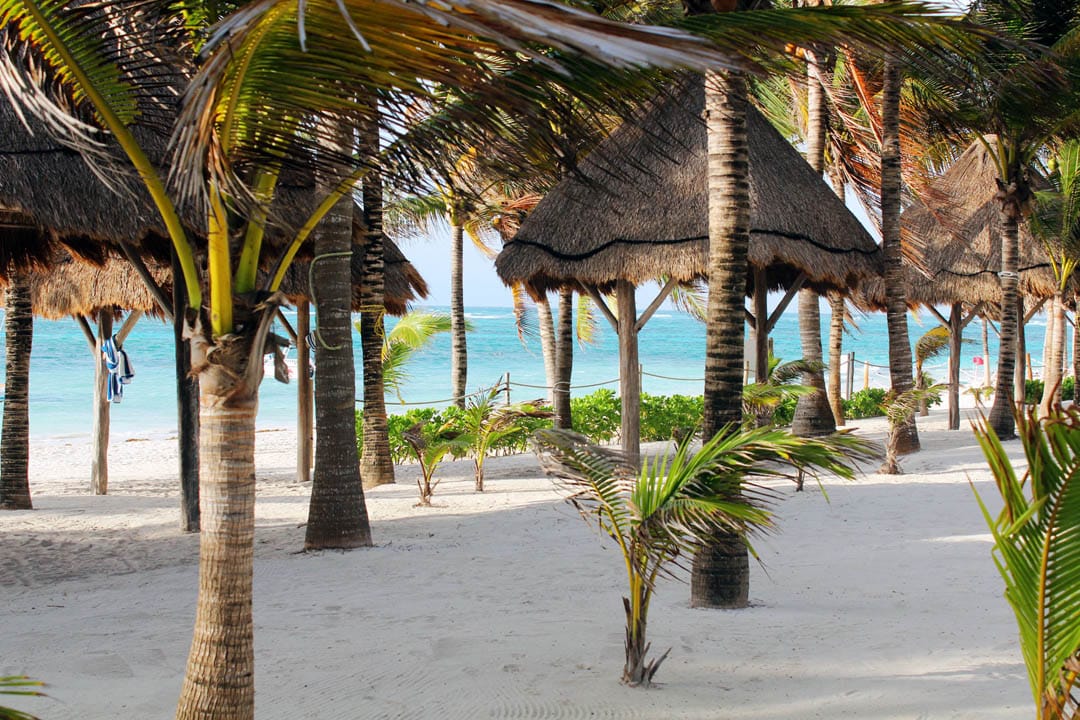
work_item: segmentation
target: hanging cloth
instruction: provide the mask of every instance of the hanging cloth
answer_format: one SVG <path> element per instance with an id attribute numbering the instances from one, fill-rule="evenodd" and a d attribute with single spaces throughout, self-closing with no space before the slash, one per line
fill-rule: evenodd
<path id="1" fill-rule="evenodd" d="M 121 347 L 115 335 L 103 341 L 102 346 L 102 353 L 108 373 L 107 388 L 107 398 L 110 402 L 119 403 L 123 396 L 123 386 L 131 382 L 134 376 L 134 371 L 127 354 Z"/>

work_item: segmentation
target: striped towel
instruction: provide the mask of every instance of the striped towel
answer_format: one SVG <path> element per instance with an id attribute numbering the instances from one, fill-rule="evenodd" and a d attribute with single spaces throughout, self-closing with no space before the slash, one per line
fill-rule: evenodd
<path id="1" fill-rule="evenodd" d="M 115 335 L 102 343 L 102 352 L 106 367 L 109 373 L 107 384 L 107 399 L 112 402 L 117 403 L 121 401 L 123 396 L 123 386 L 131 382 L 134 375 L 134 371 L 127 354 L 118 343 Z"/>

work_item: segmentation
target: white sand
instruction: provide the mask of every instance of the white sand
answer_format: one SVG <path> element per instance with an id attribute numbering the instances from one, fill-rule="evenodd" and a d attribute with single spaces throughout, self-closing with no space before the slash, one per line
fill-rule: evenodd
<path id="1" fill-rule="evenodd" d="M 530 455 L 491 460 L 486 494 L 475 494 L 467 461 L 443 465 L 435 508 L 415 509 L 415 468 L 399 468 L 399 484 L 367 493 L 377 548 L 350 552 L 300 553 L 309 488 L 292 482 L 294 444 L 290 432 L 259 433 L 255 580 L 257 714 L 262 720 L 308 718 L 773 718 L 958 718 L 1011 720 L 1030 714 L 1031 702 L 1012 617 L 989 554 L 990 539 L 967 482 L 969 475 L 986 497 L 994 492 L 971 431 L 946 432 L 939 411 L 920 422 L 924 451 L 903 461 L 905 476 L 867 475 L 852 483 L 828 482 L 828 503 L 815 485 L 800 495 L 784 485 L 777 511 L 781 533 L 758 541 L 765 568 L 754 568 L 751 609 L 737 611 L 690 610 L 687 585 L 668 580 L 659 587 L 648 630 L 655 649 L 674 648 L 659 673 L 660 689 L 642 690 L 620 686 L 623 635 L 621 558 L 555 494 Z M 193 624 L 197 574 L 197 537 L 179 533 L 174 446 L 164 438 L 114 444 L 110 496 L 87 495 L 89 452 L 84 440 L 37 442 L 32 449 L 33 512 L 0 512 L 0 674 L 25 673 L 48 682 L 49 699 L 0 699 L 49 719 L 170 718 L 180 687 Z M 864 432 L 880 437 L 884 426 L 880 420 L 862 422 Z"/>

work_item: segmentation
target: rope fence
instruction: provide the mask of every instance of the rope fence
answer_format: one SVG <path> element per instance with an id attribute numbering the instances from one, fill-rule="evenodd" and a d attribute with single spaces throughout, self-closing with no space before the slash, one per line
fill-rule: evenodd
<path id="1" fill-rule="evenodd" d="M 861 367 L 861 390 L 876 387 L 890 387 L 889 366 L 877 364 L 855 358 L 854 351 L 844 355 L 841 361 L 842 396 L 848 400 L 855 391 L 857 367 Z M 460 399 L 467 400 L 495 393 L 504 395 L 506 404 L 511 403 L 513 389 L 544 391 L 549 398 L 553 391 L 562 387 L 565 383 L 550 385 L 523 382 L 511 379 L 511 373 L 507 371 L 497 383 L 463 395 Z M 978 365 L 973 369 L 961 369 L 961 385 L 980 387 L 986 385 L 986 365 Z M 639 375 L 671 382 L 704 383 L 704 377 L 682 377 L 665 375 L 649 372 L 639 365 Z M 459 398 L 450 397 L 436 400 L 431 400 L 387 403 L 388 406 L 433 406 L 454 404 Z M 616 377 L 611 379 L 597 382 L 567 385 L 569 391 L 589 389 L 618 384 L 620 379 Z M 948 365 L 941 363 L 923 366 L 923 371 L 938 379 L 947 379 Z M 1029 379 L 1041 378 L 1042 365 L 1032 365 L 1029 354 L 1026 366 Z M 752 381 L 752 365 L 747 361 L 744 365 L 744 384 Z M 362 405 L 364 400 L 358 397 L 355 402 Z"/>

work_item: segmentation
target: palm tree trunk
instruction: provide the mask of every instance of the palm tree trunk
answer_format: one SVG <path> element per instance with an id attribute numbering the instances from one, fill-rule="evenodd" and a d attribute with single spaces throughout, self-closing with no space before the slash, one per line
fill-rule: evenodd
<path id="1" fill-rule="evenodd" d="M 365 237 L 363 249 L 361 288 L 361 313 L 360 330 L 363 365 L 363 393 L 362 452 L 360 462 L 360 471 L 364 489 L 394 482 L 394 467 L 390 452 L 382 361 L 382 354 L 385 334 L 384 319 L 384 267 L 382 220 L 382 179 L 376 172 L 369 172 L 363 183 L 363 210 L 354 207 L 353 212 L 362 215 Z M 374 156 L 377 152 L 379 131 L 376 127 L 369 130 L 374 133 L 374 147 L 365 152 Z"/>
<path id="2" fill-rule="evenodd" d="M 108 488 L 108 452 L 110 425 L 110 407 L 107 398 L 108 373 L 105 367 L 102 352 L 103 343 L 113 335 L 113 320 L 111 311 L 100 310 L 96 319 L 97 331 L 96 345 L 93 352 L 95 366 L 92 409 L 93 417 L 92 432 L 91 491 L 96 495 L 106 495 Z"/>
<path id="3" fill-rule="evenodd" d="M 823 372 L 819 369 L 803 374 L 803 384 L 815 388 L 813 392 L 798 399 L 792 423 L 792 432 L 797 435 L 812 436 L 830 434 L 836 431 L 836 421 L 828 400 Z M 812 51 L 807 51 L 807 96 L 808 118 L 806 158 L 809 164 L 820 176 L 824 171 L 824 160 L 827 124 L 827 110 L 825 94 L 822 86 L 819 67 Z M 799 292 L 799 325 L 803 359 L 813 363 L 821 363 L 823 359 L 819 297 L 814 290 L 804 289 Z"/>
<path id="4" fill-rule="evenodd" d="M 540 298 L 536 300 L 540 339 L 545 371 L 546 383 L 548 387 L 547 399 L 549 403 L 554 403 L 554 392 L 557 381 L 556 358 L 556 343 L 553 314 L 546 294 Z"/>
<path id="5" fill-rule="evenodd" d="M 1014 402 L 1020 407 L 1026 402 L 1026 372 L 1027 368 L 1025 303 L 1018 287 L 1016 315 L 1017 320 L 1016 331 L 1016 342 L 1013 391 Z"/>
<path id="6" fill-rule="evenodd" d="M 636 306 L 634 285 L 626 280 L 618 280 L 616 284 L 618 320 L 619 358 L 621 409 L 621 433 L 622 449 L 625 455 L 636 464 L 640 461 L 640 396 L 641 390 Z"/>
<path id="7" fill-rule="evenodd" d="M 316 425 L 315 465 L 304 549 L 351 548 L 371 545 L 371 535 L 361 483 L 357 450 L 355 420 L 355 384 L 351 316 L 352 278 L 351 272 L 352 244 L 352 197 L 347 195 L 322 221 L 316 231 L 314 247 L 314 299 L 317 310 L 315 361 L 317 370 L 315 386 Z"/>
<path id="8" fill-rule="evenodd" d="M 451 222 L 451 267 L 450 298 L 451 330 L 451 396 L 458 407 L 464 408 L 467 385 L 467 367 L 466 322 L 463 295 L 463 227 L 457 220 L 456 216 Z"/>
<path id="9" fill-rule="evenodd" d="M 984 365 L 984 382 L 986 386 L 991 386 L 991 380 L 989 342 L 989 320 L 986 315 L 981 316 L 982 334 L 982 345 Z"/>
<path id="10" fill-rule="evenodd" d="M 748 262 L 750 197 L 749 192 L 747 122 L 747 89 L 745 77 L 738 73 L 711 73 L 706 74 L 705 99 L 708 146 L 709 246 L 703 434 L 708 439 L 727 424 L 742 422 L 742 368 L 745 342 L 744 315 Z M 745 607 L 749 592 L 749 560 L 746 546 L 735 533 L 718 533 L 694 556 L 691 583 L 691 605 L 695 607 Z"/>
<path id="11" fill-rule="evenodd" d="M 2 433 L 0 433 L 0 509 L 32 509 L 28 472 L 29 442 L 29 396 L 30 362 L 33 334 L 33 321 L 29 281 L 24 273 L 15 273 L 6 290 L 5 330 L 6 362 Z"/>
<path id="12" fill-rule="evenodd" d="M 1050 409 L 1061 402 L 1062 360 L 1065 342 L 1065 327 L 1066 323 L 1063 292 L 1059 290 L 1052 299 L 1049 314 L 1052 319 L 1052 326 L 1051 339 L 1048 345 L 1048 352 L 1044 357 L 1044 388 L 1039 410 L 1040 416 L 1045 417 L 1049 414 Z"/>
<path id="13" fill-rule="evenodd" d="M 1003 203 L 1000 218 L 1002 230 L 1002 269 L 1000 275 L 1002 294 L 997 372 L 994 401 L 989 414 L 988 423 L 1000 439 L 1007 439 L 1016 436 L 1013 409 L 1014 372 L 1016 360 L 1018 281 L 1018 218 L 1010 211 L 1008 203 Z"/>
<path id="14" fill-rule="evenodd" d="M 205 343 L 192 343 L 192 366 L 200 369 L 200 486 L 201 517 L 199 591 L 194 635 L 176 716 L 177 720 L 205 720 L 209 718 L 254 720 L 254 671 L 252 597 L 255 487 L 254 449 L 258 386 L 248 387 L 242 379 L 246 363 L 261 363 L 261 352 L 251 347 L 255 334 L 253 330 L 233 335 L 219 344 L 214 363 L 208 365 Z"/>
<path id="15" fill-rule="evenodd" d="M 828 396 L 834 419 L 837 427 L 842 427 L 846 424 L 843 413 L 841 368 L 843 349 L 844 318 L 846 310 L 844 297 L 835 293 L 829 296 L 831 312 L 829 337 Z"/>
<path id="16" fill-rule="evenodd" d="M 901 75 L 896 59 L 887 56 L 883 76 L 882 103 L 881 205 L 882 221 L 882 245 L 885 262 L 885 276 L 891 388 L 894 394 L 899 395 L 911 390 L 913 381 L 911 348 L 907 325 L 907 312 L 905 287 L 902 279 L 900 223 L 901 163 L 899 137 L 899 114 Z M 893 457 L 918 450 L 920 445 L 913 413 L 906 421 L 894 424 L 889 428 L 889 452 Z"/>
<path id="17" fill-rule="evenodd" d="M 554 427 L 569 430 L 572 426 L 571 403 L 571 380 L 573 364 L 574 324 L 574 291 L 569 289 L 562 289 L 559 296 L 558 335 L 556 346 L 556 382 L 554 396 Z"/>
<path id="18" fill-rule="evenodd" d="M 173 278 L 173 317 L 174 359 L 177 388 L 179 470 L 181 483 L 181 529 L 185 532 L 198 532 L 200 528 L 199 489 L 199 386 L 197 376 L 192 373 L 190 342 L 184 338 L 184 322 L 189 306 L 185 284 L 181 281 L 182 271 L 179 259 L 174 249 L 171 262 Z"/>

